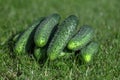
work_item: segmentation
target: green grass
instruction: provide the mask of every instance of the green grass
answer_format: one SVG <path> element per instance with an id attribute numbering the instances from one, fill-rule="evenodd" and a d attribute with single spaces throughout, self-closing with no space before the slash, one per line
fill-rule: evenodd
<path id="1" fill-rule="evenodd" d="M 120 1 L 118 0 L 50 0 L 0 0 L 0 80 L 17 80 L 15 79 L 22 80 L 91 80 L 120 80 L 120 4 L 119 6 Z M 69 59 L 65 60 L 62 60 L 54 62 L 46 63 L 43 67 L 34 60 L 34 58 L 31 58 L 26 55 L 21 56 L 17 56 L 17 58 L 11 57 L 12 52 L 8 46 L 8 44 L 4 45 L 5 43 L 12 35 L 24 30 L 25 29 L 35 20 L 42 16 L 46 16 L 53 13 L 58 13 L 62 16 L 62 20 L 66 17 L 72 14 L 76 15 L 79 17 L 80 21 L 79 26 L 86 24 L 90 25 L 94 28 L 96 33 L 95 40 L 99 42 L 100 44 L 100 48 L 98 54 L 96 54 L 92 62 L 88 64 L 80 65 L 81 64 L 76 64 L 75 61 Z M 55 64 L 61 61 L 63 61 L 63 63 Z M 9 43 L 11 43 L 10 40 Z"/>

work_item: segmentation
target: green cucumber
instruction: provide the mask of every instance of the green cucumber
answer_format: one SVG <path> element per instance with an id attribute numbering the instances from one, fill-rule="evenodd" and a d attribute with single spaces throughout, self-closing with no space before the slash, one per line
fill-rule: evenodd
<path id="1" fill-rule="evenodd" d="M 75 54 L 75 52 L 73 51 L 71 52 L 64 51 L 60 52 L 60 53 L 58 57 L 59 58 L 66 57 L 64 58 L 69 58 L 71 56 Z"/>
<path id="2" fill-rule="evenodd" d="M 85 47 L 81 49 L 80 57 L 82 61 L 87 63 L 91 61 L 94 54 L 97 53 L 98 49 L 99 46 L 97 42 L 92 42 L 90 43 Z"/>
<path id="3" fill-rule="evenodd" d="M 92 27 L 85 25 L 86 26 L 82 26 L 79 31 L 68 43 L 67 48 L 71 50 L 78 50 L 85 46 L 86 45 L 92 40 L 94 33 L 94 31 Z"/>
<path id="4" fill-rule="evenodd" d="M 46 51 L 47 47 L 46 46 L 41 48 L 36 46 L 35 46 L 34 50 L 34 54 L 33 54 L 37 62 L 38 61 L 45 61 L 43 60 L 47 59 Z"/>
<path id="5" fill-rule="evenodd" d="M 34 50 L 34 56 L 37 61 L 39 61 L 42 57 L 42 53 L 41 48 L 37 47 L 35 47 Z"/>
<path id="6" fill-rule="evenodd" d="M 40 23 L 43 19 L 44 18 L 40 18 L 40 19 L 36 21 L 29 27 L 27 27 L 29 28 L 25 30 L 16 42 L 15 44 L 14 51 L 16 54 L 20 54 L 27 53 L 31 46 L 34 42 L 33 38 L 35 31 L 35 30 L 38 25 L 39 23 L 40 25 Z"/>
<path id="7" fill-rule="evenodd" d="M 74 34 L 74 33 L 76 30 L 78 22 L 78 18 L 76 16 L 72 15 L 70 16 L 69 17 L 64 20 L 66 21 L 63 21 L 61 25 L 58 26 L 58 29 L 55 34 L 50 43 L 48 47 L 47 54 L 50 60 L 54 60 L 60 55 L 60 51 L 61 53 L 66 46 L 68 42 Z"/>
<path id="8" fill-rule="evenodd" d="M 60 19 L 60 16 L 57 14 L 53 14 L 49 16 L 44 19 L 38 27 L 35 33 L 34 40 L 34 41 L 36 45 L 36 46 L 40 47 L 44 47 L 47 43 L 49 39 L 51 33 L 53 29 L 58 23 Z"/>

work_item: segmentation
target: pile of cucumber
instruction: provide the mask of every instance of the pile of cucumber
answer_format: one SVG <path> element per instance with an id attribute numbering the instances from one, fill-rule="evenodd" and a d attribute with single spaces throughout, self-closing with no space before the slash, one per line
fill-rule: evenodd
<path id="1" fill-rule="evenodd" d="M 94 31 L 93 28 L 87 25 L 82 26 L 79 30 L 77 28 L 79 20 L 78 19 L 75 15 L 71 15 L 66 18 L 63 22 L 59 23 L 60 21 L 60 15 L 58 14 L 52 14 L 46 17 L 42 17 L 36 21 L 24 31 L 21 33 L 17 34 L 14 38 L 15 45 L 13 49 L 14 49 L 14 52 L 17 56 L 22 55 L 28 53 L 30 53 L 32 50 L 33 55 L 37 61 L 42 60 L 46 58 L 50 60 L 51 61 L 67 56 L 67 58 L 68 58 L 76 54 L 77 53 L 80 58 L 83 62 L 89 62 L 91 61 L 94 54 L 97 53 L 99 47 L 97 42 L 93 40 L 94 35 Z"/>

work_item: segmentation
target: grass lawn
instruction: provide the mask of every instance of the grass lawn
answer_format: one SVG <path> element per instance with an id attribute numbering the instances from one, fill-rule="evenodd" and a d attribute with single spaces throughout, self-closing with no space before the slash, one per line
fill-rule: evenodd
<path id="1" fill-rule="evenodd" d="M 118 0 L 0 0 L 0 80 L 120 80 L 120 1 Z M 58 13 L 62 16 L 62 20 L 66 17 L 72 14 L 73 14 L 79 17 L 80 21 L 79 22 L 79 26 L 81 26 L 85 24 L 91 25 L 95 30 L 96 36 L 95 35 L 95 40 L 99 42 L 100 46 L 98 54 L 95 55 L 93 60 L 91 63 L 82 65 L 78 64 L 76 64 L 74 60 L 70 60 L 70 59 L 64 61 L 63 63 L 59 61 L 48 63 L 41 67 L 41 64 L 39 64 L 32 58 L 28 57 L 28 55 L 19 56 L 16 58 L 9 56 L 13 53 L 12 52 L 8 46 L 9 45 L 4 45 L 5 43 L 12 35 L 24 30 L 25 29 L 35 20 L 42 16 L 46 16 L 53 13 Z M 59 64 L 55 65 L 57 64 L 55 63 L 61 63 Z"/>

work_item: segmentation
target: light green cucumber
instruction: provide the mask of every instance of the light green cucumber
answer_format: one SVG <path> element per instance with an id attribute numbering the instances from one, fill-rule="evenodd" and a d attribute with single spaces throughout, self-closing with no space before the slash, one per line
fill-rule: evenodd
<path id="1" fill-rule="evenodd" d="M 53 29 L 58 23 L 60 19 L 60 16 L 57 14 L 53 14 L 49 16 L 44 19 L 38 27 L 35 33 L 34 40 L 35 43 L 37 47 L 44 47 L 47 43 L 49 39 L 51 33 Z"/>
<path id="2" fill-rule="evenodd" d="M 71 50 L 78 50 L 82 48 L 86 45 L 92 40 L 94 33 L 94 31 L 92 27 L 85 25 L 86 26 L 82 26 L 79 31 L 68 43 L 67 48 Z"/>
<path id="3" fill-rule="evenodd" d="M 99 46 L 97 42 L 92 42 L 90 43 L 85 47 L 82 49 L 81 50 L 80 57 L 82 61 L 87 63 L 91 61 L 93 57 L 94 54 L 98 52 L 98 48 Z"/>
<path id="4" fill-rule="evenodd" d="M 55 60 L 60 54 L 63 50 L 67 44 L 68 42 L 74 34 L 74 33 L 76 30 L 78 22 L 78 18 L 76 16 L 72 15 L 70 16 L 69 17 L 64 20 L 66 21 L 63 21 L 61 25 L 58 26 L 58 29 L 55 34 L 53 38 L 52 39 L 52 40 L 49 45 L 47 52 L 47 54 L 50 60 Z"/>
<path id="5" fill-rule="evenodd" d="M 34 39 L 33 39 L 36 27 L 39 25 L 37 24 L 41 24 L 40 23 L 43 19 L 44 18 L 40 18 L 40 19 L 34 22 L 29 28 L 25 30 L 16 42 L 15 44 L 14 51 L 16 54 L 20 54 L 27 53 L 29 49 L 30 49 L 32 44 L 34 43 Z"/>
<path id="6" fill-rule="evenodd" d="M 64 51 L 60 52 L 60 53 L 58 57 L 59 58 L 66 57 L 64 58 L 69 58 L 71 56 L 75 54 L 75 52 L 73 51 L 71 52 Z"/>

